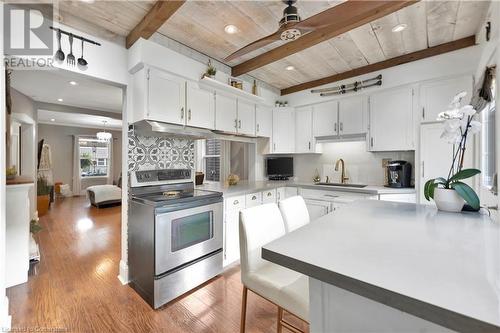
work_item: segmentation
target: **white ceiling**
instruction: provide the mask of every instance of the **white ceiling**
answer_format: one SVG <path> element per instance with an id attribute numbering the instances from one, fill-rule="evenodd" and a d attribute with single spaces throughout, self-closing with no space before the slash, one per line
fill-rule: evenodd
<path id="1" fill-rule="evenodd" d="M 38 122 L 46 124 L 68 126 L 82 127 L 91 128 L 102 129 L 104 125 L 103 122 L 106 121 L 106 129 L 113 130 L 121 130 L 122 124 L 122 120 L 107 117 L 94 115 L 75 113 L 44 110 L 38 110 Z"/>
<path id="2" fill-rule="evenodd" d="M 122 113 L 122 89 L 117 87 L 106 84 L 71 73 L 58 70 L 20 70 L 14 71 L 12 75 L 11 86 L 15 89 L 37 101 L 71 106 L 109 112 Z M 78 85 L 72 85 L 68 83 L 74 80 Z M 58 99 L 64 99 L 60 103 Z"/>

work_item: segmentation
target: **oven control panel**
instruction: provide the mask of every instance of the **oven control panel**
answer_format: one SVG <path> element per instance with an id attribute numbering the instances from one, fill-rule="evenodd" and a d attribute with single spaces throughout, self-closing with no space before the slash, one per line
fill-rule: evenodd
<path id="1" fill-rule="evenodd" d="M 163 170 L 155 170 L 135 171 L 133 176 L 136 182 L 140 184 L 144 184 L 162 182 L 183 181 L 192 179 L 192 169 L 165 169 Z"/>

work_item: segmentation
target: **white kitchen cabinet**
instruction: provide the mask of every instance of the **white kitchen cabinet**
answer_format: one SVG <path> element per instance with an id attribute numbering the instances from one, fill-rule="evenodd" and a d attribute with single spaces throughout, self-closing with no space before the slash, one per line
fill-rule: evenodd
<path id="1" fill-rule="evenodd" d="M 315 137 L 334 136 L 339 134 L 338 117 L 338 101 L 335 100 L 314 105 L 313 108 L 313 136 Z"/>
<path id="2" fill-rule="evenodd" d="M 238 105 L 237 110 L 238 126 L 237 131 L 239 134 L 255 136 L 255 122 L 256 121 L 255 114 L 255 103 L 247 102 L 243 100 L 239 99 L 237 105 Z"/>
<path id="3" fill-rule="evenodd" d="M 273 119 L 272 108 L 263 106 L 256 105 L 256 136 L 261 137 L 272 137 L 272 121 Z"/>
<path id="4" fill-rule="evenodd" d="M 213 93 L 207 90 L 201 89 L 199 88 L 197 83 L 191 82 L 188 81 L 186 87 L 186 106 L 187 110 L 186 125 L 196 127 L 211 129 L 215 129 L 215 98 Z"/>
<path id="5" fill-rule="evenodd" d="M 223 265 L 224 267 L 235 262 L 239 260 L 240 256 L 239 247 L 239 210 L 227 210 L 225 214 L 224 225 L 224 248 Z"/>
<path id="6" fill-rule="evenodd" d="M 330 202 L 318 200 L 310 199 L 304 199 L 307 208 L 309 213 L 310 221 L 313 221 L 327 214 L 332 211 L 332 205 Z"/>
<path id="7" fill-rule="evenodd" d="M 227 95 L 220 94 L 216 94 L 215 99 L 215 129 L 221 131 L 232 133 L 237 133 L 237 101 L 236 97 Z"/>
<path id="8" fill-rule="evenodd" d="M 271 189 L 273 190 L 269 190 L 262 192 L 262 202 L 263 204 L 270 203 L 276 203 L 277 201 L 277 193 L 276 189 Z"/>
<path id="9" fill-rule="evenodd" d="M 271 153 L 295 153 L 295 112 L 294 108 L 286 107 L 273 108 L 273 129 L 272 138 Z"/>
<path id="10" fill-rule="evenodd" d="M 357 96 L 357 97 L 341 99 L 338 105 L 339 123 L 338 128 L 340 136 L 349 136 L 362 134 L 366 133 L 367 129 L 367 116 L 366 107 L 367 101 L 366 97 L 362 96 Z"/>
<path id="11" fill-rule="evenodd" d="M 276 189 L 276 201 L 278 202 L 282 200 L 286 199 L 286 191 L 285 187 L 281 187 Z"/>
<path id="12" fill-rule="evenodd" d="M 473 82 L 472 76 L 468 75 L 464 76 L 456 77 L 422 83 L 420 86 L 420 103 L 421 111 L 420 118 L 421 122 L 435 122 L 439 113 L 447 110 L 448 106 L 455 95 L 463 91 L 467 91 L 467 96 L 462 101 L 461 105 L 469 104 L 472 96 Z"/>
<path id="13" fill-rule="evenodd" d="M 420 130 L 420 171 L 418 176 L 416 176 L 418 186 L 417 193 L 422 204 L 433 203 L 425 200 L 423 188 L 427 180 L 439 177 L 446 178 L 450 168 L 452 160 L 452 145 L 440 138 L 442 131 L 442 123 L 429 123 L 427 124 L 422 124 Z M 469 137 L 464 162 L 464 168 L 469 168 L 473 167 L 473 138 Z M 463 181 L 471 186 L 475 186 L 472 181 L 475 178 L 470 178 Z"/>
<path id="14" fill-rule="evenodd" d="M 306 107 L 300 107 L 295 110 L 295 125 L 296 129 L 295 142 L 295 153 L 310 153 L 315 151 L 315 140 L 313 136 L 312 121 L 313 123 L 313 108 L 310 106 Z"/>
<path id="15" fill-rule="evenodd" d="M 402 151 L 414 149 L 414 133 L 413 110 L 413 99 L 414 91 L 413 87 L 404 87 L 400 88 L 390 89 L 375 93 L 370 96 L 369 103 L 370 132 L 369 143 L 369 151 Z"/>
<path id="16" fill-rule="evenodd" d="M 170 123 L 183 125 L 185 122 L 186 111 L 185 106 L 185 94 L 186 80 L 174 75 L 158 70 L 146 68 L 135 74 L 141 79 L 144 73 L 146 76 L 146 91 L 143 92 L 147 98 L 142 97 L 143 105 L 141 110 L 146 110 L 145 118 L 147 119 Z M 135 84 L 145 84 L 135 80 Z M 137 108 L 142 106 L 135 105 Z"/>
<path id="17" fill-rule="evenodd" d="M 296 187 L 285 187 L 285 198 L 293 197 L 298 195 L 298 188 Z"/>

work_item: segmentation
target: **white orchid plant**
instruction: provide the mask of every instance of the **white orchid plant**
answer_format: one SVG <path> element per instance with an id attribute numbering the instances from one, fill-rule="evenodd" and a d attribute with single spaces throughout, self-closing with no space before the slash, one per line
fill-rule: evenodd
<path id="1" fill-rule="evenodd" d="M 463 169 L 463 166 L 468 135 L 474 134 L 480 131 L 481 123 L 473 119 L 477 111 L 470 105 L 461 106 L 462 99 L 466 96 L 467 92 L 461 92 L 455 96 L 449 106 L 449 110 L 439 113 L 437 120 L 443 122 L 443 132 L 441 137 L 449 143 L 453 145 L 453 157 L 450 169 L 446 178 L 440 177 L 428 180 L 425 184 L 424 189 L 425 198 L 429 200 L 434 197 L 435 188 L 453 189 L 475 210 L 479 209 L 480 202 L 478 197 L 474 190 L 462 180 L 472 177 L 480 173 L 479 169 Z"/>

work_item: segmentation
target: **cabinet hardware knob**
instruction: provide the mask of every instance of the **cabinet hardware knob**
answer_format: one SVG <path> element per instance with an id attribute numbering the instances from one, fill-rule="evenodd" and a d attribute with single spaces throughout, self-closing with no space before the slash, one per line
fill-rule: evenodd
<path id="1" fill-rule="evenodd" d="M 273 193 L 269 192 L 268 191 L 267 196 L 271 196 L 272 194 Z"/>
<path id="2" fill-rule="evenodd" d="M 188 109 L 188 120 L 191 120 L 191 109 Z"/>
<path id="3" fill-rule="evenodd" d="M 343 124 L 344 123 L 340 122 L 340 131 L 343 131 Z"/>
<path id="4" fill-rule="evenodd" d="M 310 151 L 311 149 L 311 142 L 308 143 L 309 149 Z"/>
<path id="5" fill-rule="evenodd" d="M 337 132 L 337 124 L 335 121 L 334 127 L 334 131 Z"/>
<path id="6" fill-rule="evenodd" d="M 258 198 L 256 196 L 252 196 L 251 200 L 256 200 Z"/>
<path id="7" fill-rule="evenodd" d="M 234 200 L 233 204 L 235 205 L 239 204 L 239 201 L 238 200 Z"/>
<path id="8" fill-rule="evenodd" d="M 257 125 L 257 132 L 261 131 L 260 130 L 260 127 L 258 123 Z"/>
<path id="9" fill-rule="evenodd" d="M 235 119 L 234 123 L 235 121 L 235 128 L 237 128 L 237 121 L 239 120 Z"/>
<path id="10" fill-rule="evenodd" d="M 184 107 L 181 107 L 181 119 L 184 119 Z"/>
<path id="11" fill-rule="evenodd" d="M 241 120 L 238 120 L 238 128 L 242 129 L 241 128 Z"/>
<path id="12" fill-rule="evenodd" d="M 373 137 L 371 137 L 370 142 L 371 147 L 373 147 L 374 141 Z"/>

